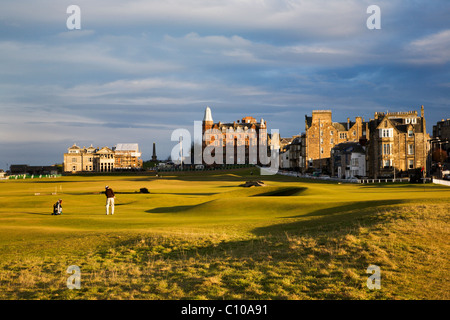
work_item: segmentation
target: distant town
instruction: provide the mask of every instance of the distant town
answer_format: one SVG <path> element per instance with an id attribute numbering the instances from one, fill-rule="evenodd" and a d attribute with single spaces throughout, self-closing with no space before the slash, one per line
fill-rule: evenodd
<path id="1" fill-rule="evenodd" d="M 295 136 L 279 138 L 279 162 L 278 167 L 281 172 L 297 173 L 302 175 L 323 176 L 341 179 L 365 178 L 372 179 L 420 179 L 432 176 L 448 180 L 449 160 L 450 119 L 443 119 L 434 125 L 432 135 L 426 132 L 425 108 L 421 106 L 420 111 L 394 112 L 375 112 L 373 119 L 366 120 L 358 115 L 353 120 L 349 117 L 346 122 L 333 122 L 331 110 L 315 110 L 309 115 L 305 115 L 305 132 Z M 9 176 L 27 175 L 36 176 L 64 174 L 126 172 L 134 172 L 168 170 L 191 170 L 224 169 L 231 167 L 230 164 L 245 165 L 262 165 L 258 162 L 252 161 L 249 151 L 252 145 L 264 146 L 270 154 L 270 141 L 275 138 L 269 133 L 267 120 L 262 119 L 258 122 L 254 117 L 246 116 L 239 120 L 231 122 L 213 121 L 211 108 L 207 107 L 205 111 L 202 124 L 203 136 L 202 151 L 209 146 L 224 148 L 231 145 L 236 149 L 241 147 L 244 152 L 234 152 L 232 160 L 224 158 L 220 163 L 210 164 L 205 163 L 195 164 L 192 157 L 187 161 L 162 160 L 157 158 L 155 142 L 153 143 L 152 158 L 147 161 L 142 161 L 142 153 L 137 143 L 119 143 L 113 147 L 82 147 L 72 144 L 63 155 L 63 164 L 50 166 L 11 165 L 8 172 L 0 171 L 0 178 L 5 179 Z M 260 139 L 267 139 L 268 143 L 262 145 Z"/>

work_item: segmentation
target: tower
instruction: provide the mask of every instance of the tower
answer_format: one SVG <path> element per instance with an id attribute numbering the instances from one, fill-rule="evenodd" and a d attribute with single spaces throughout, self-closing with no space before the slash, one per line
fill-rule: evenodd
<path id="1" fill-rule="evenodd" d="M 203 131 L 205 131 L 212 128 L 213 124 L 213 118 L 212 120 L 211 110 L 209 106 L 207 106 L 205 110 L 203 122 Z"/>
<path id="2" fill-rule="evenodd" d="M 156 150 L 155 143 L 153 143 L 153 148 L 152 161 L 157 161 Z"/>
<path id="3" fill-rule="evenodd" d="M 211 131 L 212 128 L 214 124 L 213 121 L 211 113 L 211 109 L 207 106 L 205 110 L 204 117 L 202 125 L 202 149 L 203 151 L 205 147 L 210 144 L 211 136 L 212 136 Z"/>

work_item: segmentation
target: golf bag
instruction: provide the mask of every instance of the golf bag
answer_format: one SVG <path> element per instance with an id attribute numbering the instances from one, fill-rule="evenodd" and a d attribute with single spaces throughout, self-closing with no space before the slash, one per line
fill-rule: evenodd
<path id="1" fill-rule="evenodd" d="M 62 212 L 62 207 L 59 201 L 57 202 L 53 205 L 53 211 L 52 215 L 60 215 Z"/>

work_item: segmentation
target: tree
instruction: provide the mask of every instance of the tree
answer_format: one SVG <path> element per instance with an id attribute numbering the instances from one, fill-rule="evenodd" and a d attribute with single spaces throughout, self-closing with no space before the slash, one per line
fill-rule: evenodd
<path id="1" fill-rule="evenodd" d="M 446 151 L 445 151 L 441 149 L 437 149 L 433 151 L 432 156 L 432 160 L 436 162 L 443 162 L 447 159 L 447 155 Z"/>

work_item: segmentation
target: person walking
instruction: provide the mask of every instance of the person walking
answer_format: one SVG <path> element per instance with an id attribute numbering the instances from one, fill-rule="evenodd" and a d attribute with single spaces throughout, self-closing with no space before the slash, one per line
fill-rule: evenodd
<path id="1" fill-rule="evenodd" d="M 115 214 L 114 213 L 114 205 L 115 195 L 112 189 L 107 186 L 105 188 L 105 194 L 107 198 L 106 205 L 106 215 L 109 215 L 109 207 L 111 207 L 111 215 Z"/>

